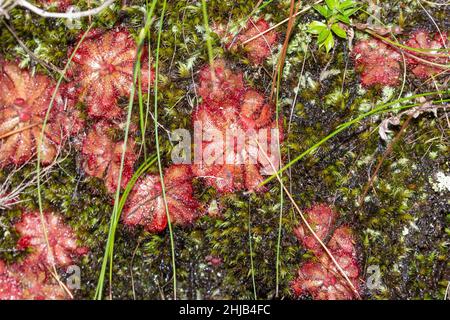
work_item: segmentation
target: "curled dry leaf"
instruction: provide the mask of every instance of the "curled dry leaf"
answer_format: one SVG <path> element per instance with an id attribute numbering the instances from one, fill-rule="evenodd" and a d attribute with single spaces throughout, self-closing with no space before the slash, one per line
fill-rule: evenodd
<path id="1" fill-rule="evenodd" d="M 439 108 L 448 108 L 448 105 L 433 105 L 432 102 L 428 101 L 423 97 L 422 97 L 417 100 L 422 104 L 402 112 L 394 116 L 389 117 L 383 120 L 379 127 L 379 134 L 382 139 L 386 141 L 389 140 L 388 133 L 392 131 L 389 127 L 392 126 L 396 126 L 400 125 L 401 118 L 404 116 L 411 116 L 414 118 L 420 117 L 419 116 L 424 113 L 431 112 L 437 117 L 437 112 Z"/>

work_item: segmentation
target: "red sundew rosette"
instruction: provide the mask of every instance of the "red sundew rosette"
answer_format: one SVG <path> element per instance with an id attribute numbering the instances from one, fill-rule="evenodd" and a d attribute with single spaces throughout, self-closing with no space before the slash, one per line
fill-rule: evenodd
<path id="1" fill-rule="evenodd" d="M 23 262 L 14 264 L 5 268 L 5 272 L 0 277 L 0 300 L 61 300 L 70 299 L 69 295 L 66 291 L 56 280 L 50 273 L 48 268 L 40 264 L 36 264 L 32 259 L 25 259 Z M 7 277 L 7 283 L 2 283 L 2 277 Z"/>
<path id="2" fill-rule="evenodd" d="M 22 263 L 14 266 L 12 272 L 20 281 L 23 292 L 23 298 L 26 300 L 64 300 L 70 298 L 61 285 L 57 283 L 56 279 L 44 268 L 40 265 L 33 264 L 26 260 Z"/>
<path id="3" fill-rule="evenodd" d="M 37 1 L 43 4 L 43 5 L 47 7 L 54 6 L 61 12 L 66 12 L 69 7 L 73 4 L 73 1 L 71 0 L 39 0 Z"/>
<path id="4" fill-rule="evenodd" d="M 227 193 L 242 189 L 244 185 L 243 172 L 243 165 L 235 164 L 233 159 L 227 158 L 227 153 L 235 156 L 236 150 L 224 150 L 227 148 L 226 139 L 227 129 L 237 124 L 238 120 L 237 110 L 235 105 L 229 105 L 218 108 L 211 107 L 203 103 L 192 115 L 192 121 L 195 125 L 199 125 L 201 132 L 193 133 L 202 137 L 201 146 L 202 150 L 201 154 L 202 160 L 195 159 L 192 169 L 196 177 L 201 177 L 207 184 L 215 187 L 218 191 Z M 212 150 L 217 147 L 218 153 Z M 208 137 L 215 140 L 210 142 Z M 227 161 L 233 163 L 226 163 Z"/>
<path id="5" fill-rule="evenodd" d="M 108 131 L 113 129 L 114 125 L 105 121 L 100 121 L 91 128 L 83 142 L 82 150 L 83 164 L 83 169 L 87 175 L 104 180 L 106 188 L 109 193 L 113 193 L 117 190 L 117 186 L 119 179 L 121 161 L 124 145 L 124 141 L 120 141 L 116 142 L 112 140 L 108 134 Z M 135 142 L 133 138 L 128 138 L 125 153 L 124 162 L 121 179 L 121 188 L 124 189 L 133 175 L 134 167 L 137 157 L 135 150 Z"/>
<path id="6" fill-rule="evenodd" d="M 246 52 L 249 59 L 252 63 L 257 65 L 263 63 L 264 60 L 271 55 L 272 49 L 277 40 L 277 34 L 274 29 L 268 32 L 249 42 L 244 45 L 244 49 Z M 239 35 L 237 43 L 242 43 L 265 31 L 269 29 L 270 25 L 266 20 L 260 19 L 256 22 L 250 19 L 246 27 L 243 32 Z"/>
<path id="7" fill-rule="evenodd" d="M 278 150 L 274 152 L 268 152 L 267 147 L 272 144 L 271 129 L 277 129 L 276 123 L 273 119 L 273 107 L 265 101 L 264 96 L 255 90 L 244 88 L 242 81 L 242 74 L 231 71 L 223 60 L 217 60 L 212 70 L 209 66 L 204 67 L 200 73 L 199 92 L 204 102 L 192 113 L 192 121 L 194 125 L 194 135 L 202 141 L 195 141 L 195 156 L 192 168 L 195 176 L 201 178 L 206 184 L 215 187 L 220 193 L 230 193 L 243 190 L 254 191 L 264 190 L 258 186 L 263 180 L 261 173 L 262 166 L 270 175 L 273 171 L 264 153 L 258 151 L 258 144 L 255 140 L 259 140 L 260 136 L 264 138 L 263 146 L 273 165 L 277 168 L 279 163 Z"/>
<path id="8" fill-rule="evenodd" d="M 416 30 L 405 43 L 406 46 L 418 49 L 430 49 L 425 54 L 410 50 L 409 53 L 427 61 L 445 65 L 449 62 L 449 58 L 442 55 L 445 53 L 438 49 L 445 49 L 446 45 L 448 48 L 448 37 L 446 33 L 441 34 L 437 31 L 434 35 L 424 30 Z M 445 70 L 444 69 L 427 64 L 420 61 L 409 56 L 407 56 L 407 62 L 413 74 L 417 77 L 423 79 L 429 78 Z M 429 54 L 436 54 L 435 58 Z"/>
<path id="9" fill-rule="evenodd" d="M 342 275 L 335 264 L 319 243 L 306 227 L 302 225 L 297 228 L 294 232 L 299 240 L 305 248 L 312 251 L 315 257 L 310 261 L 303 263 L 298 270 L 298 276 L 291 284 L 291 288 L 295 296 L 311 295 L 313 299 L 320 300 L 346 300 L 355 298 L 355 293 L 353 289 L 347 281 Z M 353 235 L 351 229 L 346 226 L 341 226 L 334 231 L 332 237 L 326 245 L 329 250 L 339 265 L 345 273 L 356 290 L 360 292 L 359 279 L 359 266 L 357 258 Z M 336 218 L 334 211 L 327 205 L 321 204 L 314 206 L 306 212 L 306 217 L 308 222 L 318 236 L 323 242 L 330 232 Z"/>
<path id="10" fill-rule="evenodd" d="M 162 231 L 166 228 L 168 221 L 162 193 L 162 187 L 159 175 L 150 174 L 143 177 L 138 180 L 130 193 L 122 214 L 122 220 L 125 225 L 132 226 L 143 226 L 147 231 L 157 233 Z M 184 165 L 172 165 L 164 171 L 164 179 L 167 204 L 172 225 L 187 225 L 193 222 L 197 217 L 198 202 L 194 199 L 192 183 L 193 176 L 190 166 Z"/>
<path id="11" fill-rule="evenodd" d="M 81 100 L 86 103 L 89 116 L 95 118 L 111 119 L 120 117 L 124 112 L 118 105 L 118 97 L 126 97 L 130 95 L 133 82 L 133 77 L 134 65 L 136 57 L 137 45 L 129 32 L 121 28 L 116 29 L 103 32 L 97 29 L 90 31 L 81 44 L 73 57 L 73 65 L 69 73 L 76 87 Z M 154 71 L 150 69 L 150 78 L 148 70 L 149 66 L 148 57 L 143 51 L 141 65 L 141 79 L 142 87 L 146 88 L 153 83 L 154 77 Z"/>
<path id="12" fill-rule="evenodd" d="M 257 65 L 262 64 L 271 54 L 273 48 L 277 42 L 278 36 L 275 30 L 270 31 L 245 44 L 242 43 L 266 31 L 270 28 L 269 22 L 262 18 L 256 21 L 250 19 L 243 30 L 235 37 L 227 31 L 223 24 L 213 23 L 212 29 L 222 40 L 225 44 L 227 49 L 234 51 L 240 46 L 242 46 L 248 58 L 252 64 Z"/>
<path id="13" fill-rule="evenodd" d="M 220 60 L 215 60 L 212 67 L 207 65 L 202 68 L 199 73 L 199 81 L 198 92 L 202 98 L 203 102 L 214 107 L 216 106 L 220 108 L 223 105 L 239 103 L 239 101 L 245 89 L 244 86 L 242 73 L 238 72 L 238 73 L 232 71 L 227 65 L 225 60 L 219 59 Z"/>
<path id="14" fill-rule="evenodd" d="M 0 168 L 11 164 L 16 165 L 21 165 L 31 160 L 40 149 L 40 163 L 47 165 L 53 162 L 63 144 L 69 136 L 75 133 L 80 129 L 82 121 L 74 107 L 73 101 L 65 96 L 65 86 L 60 87 L 56 95 L 49 113 L 41 143 L 41 134 L 48 109 L 56 87 L 53 81 L 45 75 L 37 74 L 33 76 L 26 70 L 21 70 L 16 64 L 0 61 Z"/>
<path id="15" fill-rule="evenodd" d="M 402 58 L 400 54 L 388 45 L 376 39 L 371 39 L 367 40 L 362 40 L 357 43 L 352 51 L 352 55 L 354 59 L 356 68 L 361 74 L 361 82 L 365 87 L 369 87 L 377 85 L 386 86 L 394 86 L 398 84 L 400 78 L 401 70 L 400 62 Z"/>
<path id="16" fill-rule="evenodd" d="M 78 246 L 77 242 L 77 238 L 73 230 L 69 226 L 65 225 L 61 217 L 54 213 L 48 212 L 44 212 L 44 221 L 47 234 L 47 238 L 50 245 L 51 250 L 48 250 L 47 241 L 43 229 L 41 217 L 39 212 L 27 212 L 22 214 L 21 220 L 15 224 L 15 229 L 20 236 L 17 246 L 19 250 L 29 249 L 31 252 L 26 261 L 30 264 L 42 264 L 48 266 L 69 266 L 73 261 L 73 257 L 78 257 L 87 253 L 88 248 Z"/>
<path id="17" fill-rule="evenodd" d="M 336 214 L 331 207 L 325 204 L 315 204 L 309 209 L 305 212 L 305 216 L 308 222 L 314 231 L 321 241 L 324 241 L 331 231 L 331 229 L 335 222 L 336 218 Z M 294 230 L 294 234 L 300 242 L 306 249 L 311 250 L 316 253 L 322 251 L 322 247 L 306 226 L 302 223 Z"/>
<path id="18" fill-rule="evenodd" d="M 23 294 L 22 289 L 18 280 L 10 275 L 8 268 L 4 262 L 0 259 L 0 300 L 23 300 Z"/>

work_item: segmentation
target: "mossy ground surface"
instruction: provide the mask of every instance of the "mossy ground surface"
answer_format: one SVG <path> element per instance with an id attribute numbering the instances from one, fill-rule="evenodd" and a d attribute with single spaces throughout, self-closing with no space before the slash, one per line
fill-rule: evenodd
<path id="1" fill-rule="evenodd" d="M 366 288 L 362 297 L 369 299 L 443 299 L 449 279 L 450 192 L 438 192 L 433 187 L 436 171 L 450 173 L 450 133 L 445 114 L 440 111 L 436 116 L 430 112 L 412 120 L 381 166 L 377 176 L 362 205 L 358 204 L 370 177 L 388 145 L 378 134 L 378 124 L 387 114 L 366 119 L 332 139 L 312 155 L 303 159 L 284 173 L 284 180 L 301 208 L 306 208 L 314 203 L 328 202 L 340 213 L 339 224 L 350 224 L 356 235 L 363 281 L 367 280 L 369 266 L 378 266 L 381 272 L 381 286 L 372 290 Z M 218 200 L 223 210 L 221 218 L 202 217 L 192 226 L 174 228 L 175 247 L 179 298 L 196 299 L 253 298 L 249 237 L 252 241 L 256 293 L 258 298 L 273 298 L 275 294 L 275 269 L 280 203 L 280 185 L 273 180 L 265 193 L 249 194 L 240 193 L 219 197 L 213 189 L 204 187 L 196 180 L 196 195 L 205 207 L 213 198 Z M 279 100 L 287 136 L 281 151 L 286 162 L 308 148 L 338 126 L 387 99 L 395 99 L 400 93 L 400 87 L 389 90 L 360 88 L 346 41 L 339 41 L 332 53 L 326 54 L 305 31 L 307 23 L 319 17 L 311 11 L 298 18 L 289 47 Z M 62 213 L 66 222 L 74 228 L 82 243 L 90 248 L 90 253 L 80 261 L 82 286 L 75 294 L 77 298 L 90 299 L 94 294 L 107 237 L 113 201 L 100 181 L 85 176 L 80 167 L 80 153 L 69 145 L 60 157 L 66 157 L 42 185 L 44 208 Z M 194 92 L 195 72 L 208 61 L 200 1 L 168 1 L 160 57 L 159 122 L 168 130 L 191 127 L 190 115 L 197 102 Z M 119 299 L 170 299 L 172 295 L 172 268 L 168 231 L 157 235 L 119 225 L 114 254 L 112 297 Z M 15 29 L 16 34 L 36 56 L 60 69 L 64 68 L 69 47 L 75 43 L 80 32 L 88 27 L 90 19 L 81 19 L 80 29 L 69 29 L 62 20 L 43 19 L 18 8 L 11 11 L 11 20 L 3 20 Z M 285 196 L 282 224 L 279 298 L 293 299 L 289 285 L 299 266 L 309 255 L 298 243 L 291 231 L 301 221 Z M 22 205 L 0 213 L 0 258 L 12 262 L 23 258 L 24 254 L 15 250 L 17 236 L 12 227 L 19 217 L 21 209 L 37 209 L 36 185 L 21 194 Z M 277 52 L 261 67 L 252 66 L 241 51 L 230 53 L 225 51 L 216 35 L 213 40 L 213 55 L 226 57 L 234 67 L 241 69 L 248 84 L 267 93 L 270 89 L 272 69 L 278 57 Z M 433 30 L 434 26 L 416 1 L 382 1 L 381 17 L 386 24 L 401 24 L 405 32 L 418 28 Z M 124 8 L 118 3 L 91 20 L 97 27 L 107 29 L 120 24 L 136 35 L 144 23 L 145 1 L 127 1 Z M 210 22 L 229 22 L 236 25 L 251 13 L 257 1 L 207 1 Z M 9 60 L 18 60 L 22 66 L 57 77 L 55 73 L 30 58 L 5 27 L 0 25 L 0 55 Z M 257 14 L 273 24 L 288 17 L 289 1 L 272 1 Z M 448 9 L 437 7 L 428 10 L 442 30 L 449 30 Z M 160 133 L 161 154 L 164 166 L 170 164 L 171 142 L 163 129 Z M 418 81 L 407 77 L 402 94 L 428 91 Z M 34 161 L 15 175 L 12 186 L 19 184 L 36 166 Z M 148 154 L 155 154 L 153 126 L 145 134 Z M 158 25 L 155 20 L 151 28 L 150 46 L 154 51 Z M 223 262 L 218 267 L 208 264 L 206 256 L 220 257 Z M 334 71 L 323 81 L 318 80 L 325 69 Z M 284 24 L 277 29 L 283 42 L 286 28 Z M 300 85 L 296 104 L 292 105 L 300 74 Z M 356 18 L 363 23 L 368 16 L 361 12 Z M 0 175 L 1 182 L 10 171 L 5 169 Z M 137 109 L 132 122 L 139 124 Z M 86 1 L 74 1 L 83 8 Z M 393 128 L 393 136 L 399 132 L 399 126 Z M 294 115 L 289 125 L 291 107 Z M 158 5 L 155 17 L 161 12 Z M 356 38 L 365 36 L 357 32 Z"/>

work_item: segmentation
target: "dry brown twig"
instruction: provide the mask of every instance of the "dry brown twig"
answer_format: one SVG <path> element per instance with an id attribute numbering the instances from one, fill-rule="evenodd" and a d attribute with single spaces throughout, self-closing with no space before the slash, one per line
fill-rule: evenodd
<path id="1" fill-rule="evenodd" d="M 434 105 L 430 102 L 426 101 L 420 101 L 424 103 L 423 104 L 409 110 L 403 112 L 395 116 L 385 119 L 380 125 L 380 135 L 383 140 L 387 139 L 386 133 L 389 124 L 393 124 L 396 125 L 400 124 L 400 119 L 403 115 L 407 115 L 408 117 L 405 121 L 396 135 L 391 142 L 390 142 L 382 156 L 378 162 L 376 167 L 364 189 L 359 201 L 360 208 L 364 203 L 366 196 L 373 184 L 383 163 L 386 159 L 392 152 L 395 145 L 399 140 L 404 133 L 411 120 L 426 112 L 430 112 L 437 113 L 437 109 L 441 108 L 445 109 L 449 106 L 445 105 Z"/>
<path id="2" fill-rule="evenodd" d="M 61 70 L 54 65 L 41 59 L 32 51 L 31 51 L 19 37 L 15 31 L 13 27 L 4 21 L 3 22 L 3 23 L 8 30 L 18 43 L 21 48 L 30 56 L 30 58 L 43 66 L 48 70 L 52 70 L 62 76 L 63 76 L 65 80 L 66 78 Z M 0 11 L 0 15 L 1 17 L 1 13 Z"/>
<path id="3" fill-rule="evenodd" d="M 274 92 L 277 85 L 278 77 L 281 77 L 282 75 L 289 42 L 296 16 L 297 16 L 298 10 L 301 5 L 301 0 L 298 1 L 297 5 L 295 5 L 295 0 L 291 0 L 290 9 L 286 34 L 286 38 L 285 38 L 280 56 L 277 63 L 277 67 L 274 69 L 272 77 L 272 85 L 270 95 L 270 101 L 272 101 Z"/>
<path id="4" fill-rule="evenodd" d="M 374 171 L 364 189 L 359 201 L 359 207 L 361 207 L 364 203 L 365 198 L 369 190 L 377 176 L 380 169 L 385 160 L 391 153 L 396 142 L 400 139 L 406 128 L 409 124 L 413 117 L 413 114 L 410 114 L 407 119 L 402 126 L 399 132 L 395 137 L 389 144 L 382 156 L 378 162 L 376 167 Z"/>
<path id="5" fill-rule="evenodd" d="M 0 210 L 9 209 L 23 201 L 19 199 L 19 195 L 25 192 L 29 188 L 37 185 L 37 171 L 35 170 L 31 172 L 24 177 L 22 182 L 18 185 L 12 188 L 12 182 L 15 175 L 19 172 L 26 166 L 30 164 L 30 162 L 27 162 L 19 167 L 12 170 L 0 185 Z M 48 178 L 51 173 L 55 170 L 56 166 L 59 166 L 62 162 L 66 160 L 67 156 L 60 158 L 58 157 L 61 152 L 61 148 L 58 148 L 58 152 L 57 155 L 52 163 L 44 168 L 40 172 L 40 180 L 45 182 Z M 35 192 L 35 188 L 33 190 L 29 192 Z"/>

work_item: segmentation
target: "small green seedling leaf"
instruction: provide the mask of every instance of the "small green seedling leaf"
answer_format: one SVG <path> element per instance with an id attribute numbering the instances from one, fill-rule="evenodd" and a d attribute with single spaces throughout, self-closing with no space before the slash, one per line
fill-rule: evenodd
<path id="1" fill-rule="evenodd" d="M 318 41 L 319 45 L 325 44 L 324 43 L 327 39 L 331 33 L 331 31 L 329 29 L 325 29 L 321 32 L 320 33 L 318 37 Z"/>
<path id="2" fill-rule="evenodd" d="M 346 0 L 339 4 L 339 9 L 341 10 L 345 10 L 349 8 L 354 7 L 355 3 L 351 0 Z"/>
<path id="3" fill-rule="evenodd" d="M 337 19 L 342 22 L 349 25 L 350 24 L 350 20 L 348 16 L 342 15 L 340 14 L 336 16 Z"/>
<path id="4" fill-rule="evenodd" d="M 343 12 L 345 16 L 349 17 L 355 13 L 360 10 L 360 7 L 355 7 L 357 8 L 352 8 L 344 10 L 344 12 Z"/>
<path id="5" fill-rule="evenodd" d="M 342 28 L 340 27 L 338 23 L 336 23 L 331 26 L 331 30 L 339 37 L 345 39 L 346 37 L 346 31 Z"/>
<path id="6" fill-rule="evenodd" d="M 357 12 L 360 8 L 354 0 L 325 0 L 326 5 L 315 5 L 312 7 L 326 19 L 326 22 L 312 21 L 308 27 L 308 32 L 318 36 L 317 42 L 320 47 L 325 46 L 328 53 L 334 46 L 335 42 L 334 35 L 345 40 L 347 37 L 347 32 L 338 21 L 346 25 L 351 25 L 350 16 Z"/>
<path id="7" fill-rule="evenodd" d="M 333 10 L 336 9 L 339 2 L 339 0 L 326 0 L 326 3 L 329 8 Z"/>
<path id="8" fill-rule="evenodd" d="M 317 5 L 312 7 L 321 14 L 321 15 L 327 19 L 332 16 L 332 11 L 327 8 L 326 6 Z"/>
<path id="9" fill-rule="evenodd" d="M 331 32 L 329 32 L 328 36 L 325 41 L 324 43 L 326 50 L 327 54 L 334 46 L 334 38 Z"/>
<path id="10" fill-rule="evenodd" d="M 308 27 L 308 30 L 310 33 L 318 35 L 319 34 L 325 29 L 327 28 L 327 25 L 321 22 L 317 21 L 314 21 L 310 23 Z"/>

